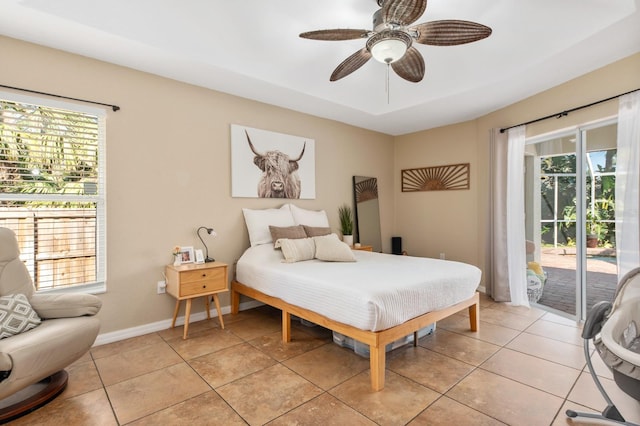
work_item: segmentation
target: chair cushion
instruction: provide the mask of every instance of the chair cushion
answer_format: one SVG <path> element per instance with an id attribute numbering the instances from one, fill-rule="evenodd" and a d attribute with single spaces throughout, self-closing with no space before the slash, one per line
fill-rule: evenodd
<path id="1" fill-rule="evenodd" d="M 81 293 L 65 293 L 61 294 L 35 294 L 31 297 L 30 302 L 32 307 L 42 319 L 65 318 L 83 316 L 89 316 L 97 314 L 102 305 L 101 299 L 94 295 Z"/>
<path id="2" fill-rule="evenodd" d="M 30 304 L 26 296 L 22 294 L 17 294 L 0 297 L 0 339 L 12 336 L 27 331 L 36 327 L 41 323 L 41 320 Z"/>

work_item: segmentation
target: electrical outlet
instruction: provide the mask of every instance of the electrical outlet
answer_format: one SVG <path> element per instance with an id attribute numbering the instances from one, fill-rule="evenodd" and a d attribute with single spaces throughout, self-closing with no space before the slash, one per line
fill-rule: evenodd
<path id="1" fill-rule="evenodd" d="M 440 253 L 440 258 L 441 260 L 445 260 L 445 253 L 443 252 Z"/>
<path id="2" fill-rule="evenodd" d="M 166 283 L 163 279 L 163 281 L 158 281 L 157 284 L 157 294 L 165 294 L 166 292 Z"/>

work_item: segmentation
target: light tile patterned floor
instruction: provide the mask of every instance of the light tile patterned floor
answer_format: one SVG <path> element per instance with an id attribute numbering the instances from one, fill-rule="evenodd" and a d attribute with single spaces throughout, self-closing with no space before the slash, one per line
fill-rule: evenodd
<path id="1" fill-rule="evenodd" d="M 481 330 L 477 333 L 469 332 L 466 313 L 457 314 L 438 323 L 435 334 L 420 339 L 418 347 L 406 346 L 388 354 L 385 390 L 376 393 L 370 390 L 368 361 L 349 350 L 333 344 L 330 331 L 294 324 L 293 343 L 281 344 L 279 311 L 264 307 L 225 317 L 226 330 L 222 330 L 215 319 L 191 324 L 189 340 L 182 340 L 182 327 L 96 347 L 69 368 L 70 382 L 64 393 L 50 404 L 12 423 L 16 425 L 294 425 L 442 425 L 463 424 L 486 425 L 576 425 L 564 417 L 567 408 L 599 413 L 606 405 L 585 369 L 579 328 L 566 319 L 534 309 L 518 308 L 496 303 L 481 296 Z M 610 395 L 628 421 L 640 423 L 640 404 L 619 390 L 602 361 L 595 354 L 594 363 Z"/>

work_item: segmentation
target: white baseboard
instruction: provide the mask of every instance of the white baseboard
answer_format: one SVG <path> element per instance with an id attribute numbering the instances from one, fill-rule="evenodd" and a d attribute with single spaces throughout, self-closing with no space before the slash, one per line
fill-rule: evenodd
<path id="1" fill-rule="evenodd" d="M 486 290 L 484 286 L 479 286 L 477 289 L 477 291 L 482 292 L 480 293 L 485 293 L 486 295 Z"/>
<path id="2" fill-rule="evenodd" d="M 172 318 L 152 323 L 107 333 L 99 334 L 93 346 L 98 346 L 159 331 L 165 330 L 171 327 Z M 241 303 L 239 309 L 241 311 L 257 307 L 263 305 L 263 303 L 253 300 Z M 204 311 L 190 315 L 190 323 L 206 319 L 206 312 Z M 176 321 L 176 326 L 184 325 L 184 316 L 179 316 Z M 221 308 L 223 315 L 230 313 L 230 306 L 226 306 Z M 217 318 L 217 310 L 211 308 L 210 315 L 213 318 Z"/>

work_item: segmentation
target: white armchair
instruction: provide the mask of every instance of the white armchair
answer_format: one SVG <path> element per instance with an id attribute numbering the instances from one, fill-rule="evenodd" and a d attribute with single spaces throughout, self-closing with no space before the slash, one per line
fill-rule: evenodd
<path id="1" fill-rule="evenodd" d="M 85 354 L 93 344 L 100 328 L 99 320 L 94 316 L 101 308 L 101 301 L 97 296 L 86 294 L 36 294 L 32 280 L 24 263 L 20 261 L 18 244 L 14 232 L 0 226 L 0 423 L 19 416 L 49 402 L 65 389 L 68 376 L 63 369 Z M 20 393 L 26 396 L 26 400 L 14 401 L 16 393 L 39 382 L 46 382 L 45 397 L 41 392 L 35 395 L 25 391 Z"/>

